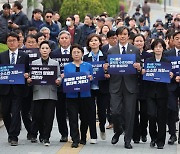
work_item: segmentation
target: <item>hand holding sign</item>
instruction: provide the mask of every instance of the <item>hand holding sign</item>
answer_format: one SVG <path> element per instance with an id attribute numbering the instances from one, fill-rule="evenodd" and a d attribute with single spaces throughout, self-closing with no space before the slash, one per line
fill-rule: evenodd
<path id="1" fill-rule="evenodd" d="M 180 82 L 180 76 L 176 76 L 176 79 L 175 77 L 176 82 Z"/>
<path id="2" fill-rule="evenodd" d="M 133 67 L 139 71 L 141 70 L 141 68 L 140 63 L 136 63 L 136 61 L 133 65 Z"/>

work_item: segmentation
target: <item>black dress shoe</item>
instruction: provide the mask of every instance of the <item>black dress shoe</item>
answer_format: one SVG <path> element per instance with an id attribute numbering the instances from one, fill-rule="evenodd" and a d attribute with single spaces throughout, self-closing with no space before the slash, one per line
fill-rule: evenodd
<path id="1" fill-rule="evenodd" d="M 177 137 L 175 135 L 171 135 L 168 141 L 169 146 L 170 145 L 171 145 L 175 144 L 173 143 L 177 141 Z"/>
<path id="2" fill-rule="evenodd" d="M 165 147 L 163 145 L 159 145 L 158 144 L 157 149 L 163 149 Z"/>
<path id="3" fill-rule="evenodd" d="M 127 149 L 132 149 L 133 148 L 131 144 L 127 142 L 125 142 L 124 147 Z"/>
<path id="4" fill-rule="evenodd" d="M 178 138 L 178 144 L 180 144 L 180 138 Z"/>
<path id="5" fill-rule="evenodd" d="M 116 144 L 119 140 L 119 138 L 121 134 L 119 133 L 115 133 L 113 137 L 112 138 L 111 142 L 112 144 Z"/>
<path id="6" fill-rule="evenodd" d="M 141 138 L 142 142 L 146 142 L 147 141 L 147 137 L 146 136 L 142 136 Z"/>
<path id="7" fill-rule="evenodd" d="M 82 140 L 80 140 L 80 144 L 85 145 L 86 145 L 86 141 Z"/>
<path id="8" fill-rule="evenodd" d="M 139 144 L 140 141 L 138 140 L 134 140 L 135 145 L 136 144 Z"/>
<path id="9" fill-rule="evenodd" d="M 31 143 L 37 143 L 37 138 L 36 137 L 32 137 L 31 139 Z"/>
<path id="10" fill-rule="evenodd" d="M 77 148 L 78 147 L 78 143 L 74 142 L 71 144 L 72 149 L 73 148 Z"/>
<path id="11" fill-rule="evenodd" d="M 150 142 L 150 147 L 153 147 L 151 148 L 155 147 L 156 142 L 153 140 Z"/>
<path id="12" fill-rule="evenodd" d="M 18 141 L 11 140 L 11 146 L 18 146 Z"/>
<path id="13" fill-rule="evenodd" d="M 67 142 L 68 141 L 68 137 L 64 137 L 62 136 L 60 140 L 60 142 Z"/>

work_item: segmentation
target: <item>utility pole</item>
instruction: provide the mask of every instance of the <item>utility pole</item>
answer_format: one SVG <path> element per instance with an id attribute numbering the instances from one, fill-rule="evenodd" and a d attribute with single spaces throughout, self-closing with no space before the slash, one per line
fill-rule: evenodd
<path id="1" fill-rule="evenodd" d="M 166 12 L 166 0 L 164 0 L 164 12 Z"/>

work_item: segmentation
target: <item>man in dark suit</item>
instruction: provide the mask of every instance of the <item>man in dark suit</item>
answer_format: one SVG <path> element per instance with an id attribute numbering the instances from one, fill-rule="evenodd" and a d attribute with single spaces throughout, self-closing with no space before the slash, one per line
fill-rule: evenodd
<path id="1" fill-rule="evenodd" d="M 102 50 L 103 54 L 107 55 L 108 50 L 117 44 L 117 36 L 115 31 L 111 30 L 107 33 L 107 38 L 108 44 L 107 44 L 103 46 L 102 45 Z M 107 113 L 106 117 L 107 115 L 107 119 L 109 123 L 109 124 L 106 128 L 106 129 L 110 129 L 113 128 L 112 119 L 110 107 L 110 99 L 107 104 L 107 110 L 106 108 L 107 112 Z M 108 88 L 109 90 L 109 87 Z"/>
<path id="2" fill-rule="evenodd" d="M 109 86 L 111 98 L 111 107 L 112 117 L 114 128 L 114 135 L 111 142 L 112 144 L 116 144 L 119 140 L 119 136 L 125 131 L 124 141 L 125 141 L 124 147 L 128 149 L 132 149 L 132 145 L 130 143 L 132 138 L 133 132 L 134 119 L 136 103 L 136 96 L 138 92 L 138 78 L 137 74 L 129 75 L 110 74 L 106 74 L 106 77 L 110 77 L 110 84 Z M 120 27 L 116 30 L 116 34 L 118 38 L 119 42 L 117 45 L 108 50 L 108 54 L 136 54 L 136 61 L 138 61 L 132 65 L 140 72 L 141 71 L 141 67 L 139 62 L 140 62 L 139 51 L 136 47 L 128 43 L 129 34 L 129 30 L 128 28 L 123 26 L 124 27 Z M 107 68 L 108 64 L 105 64 L 104 69 L 105 69 L 105 73 L 107 73 Z"/>
<path id="3" fill-rule="evenodd" d="M 18 136 L 20 133 L 21 122 L 20 117 L 20 109 L 22 98 L 25 94 L 24 91 L 25 86 L 23 85 L 13 85 L 9 84 L 7 85 L 3 84 L 1 85 L 0 86 L 0 92 L 2 103 L 2 107 L 3 119 L 8 135 L 8 141 L 11 145 L 12 146 L 17 146 L 18 144 Z M 7 51 L 0 53 L 0 64 L 24 64 L 25 66 L 25 75 L 26 79 L 28 77 L 29 67 L 29 57 L 26 53 L 18 51 L 18 45 L 19 37 L 17 33 L 11 32 L 7 37 L 7 45 L 9 49 Z"/>
<path id="4" fill-rule="evenodd" d="M 103 46 L 102 47 L 102 52 L 105 54 L 107 54 L 107 52 L 109 49 L 117 44 L 117 39 L 116 32 L 112 30 L 110 30 L 107 34 L 107 36 L 108 44 L 107 44 Z"/>
<path id="5" fill-rule="evenodd" d="M 58 89 L 58 102 L 56 104 L 56 115 L 58 124 L 59 132 L 61 135 L 60 143 L 61 142 L 67 142 L 68 140 L 68 131 L 66 117 L 67 114 L 66 109 L 66 103 L 65 101 L 66 97 L 64 92 L 63 94 L 63 90 L 61 85 Z M 64 54 L 65 55 L 70 55 L 71 37 L 70 33 L 67 31 L 64 30 L 60 32 L 58 37 L 60 48 L 57 49 L 50 53 L 52 54 L 50 56 L 53 60 L 54 58 L 55 57 L 62 58 Z M 61 69 L 61 73 L 63 73 L 63 69 L 61 65 L 63 65 L 60 60 L 59 62 Z"/>
<path id="6" fill-rule="evenodd" d="M 179 87 L 177 82 L 175 81 L 176 75 L 175 73 L 173 79 L 171 79 L 171 83 L 168 86 L 169 95 L 168 100 L 168 120 L 169 134 L 171 135 L 168 141 L 168 144 L 172 145 L 177 141 L 176 130 L 176 123 L 178 112 L 178 97 L 180 98 L 178 91 L 180 91 L 180 87 Z M 173 34 L 173 42 L 175 47 L 170 50 L 169 50 L 165 52 L 165 56 L 174 56 L 179 57 L 180 55 L 180 32 L 178 31 Z"/>

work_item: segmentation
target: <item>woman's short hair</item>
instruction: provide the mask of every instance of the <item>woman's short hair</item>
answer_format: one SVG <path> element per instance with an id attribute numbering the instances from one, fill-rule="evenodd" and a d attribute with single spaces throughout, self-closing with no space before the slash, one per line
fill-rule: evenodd
<path id="1" fill-rule="evenodd" d="M 72 50 L 75 48 L 79 49 L 79 51 L 80 49 L 83 55 L 84 53 L 84 49 L 80 46 L 82 45 L 77 44 L 73 44 L 70 49 L 70 53 L 72 56 Z"/>
<path id="2" fill-rule="evenodd" d="M 164 50 L 166 49 L 166 45 L 163 39 L 158 39 L 160 38 L 156 39 L 152 42 L 151 47 L 151 48 L 153 51 L 155 47 L 159 44 L 161 44 Z"/>
<path id="3" fill-rule="evenodd" d="M 89 43 L 93 37 L 97 37 L 100 43 L 99 49 L 101 50 L 102 44 L 102 40 L 100 36 L 97 34 L 93 33 L 91 34 L 87 37 L 86 46 L 87 49 L 90 53 L 91 49 L 91 46 L 90 48 Z"/>
<path id="4" fill-rule="evenodd" d="M 48 44 L 48 45 L 50 49 L 50 46 L 49 41 L 45 40 L 41 42 L 39 47 L 40 49 L 43 44 Z"/>

